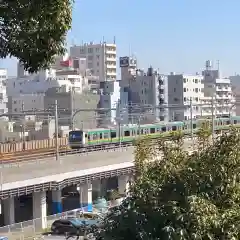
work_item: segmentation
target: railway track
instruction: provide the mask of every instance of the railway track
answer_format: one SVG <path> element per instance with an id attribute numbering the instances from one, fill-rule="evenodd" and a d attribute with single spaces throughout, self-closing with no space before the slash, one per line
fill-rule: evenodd
<path id="1" fill-rule="evenodd" d="M 56 154 L 56 149 L 54 148 L 52 149 L 39 149 L 39 150 L 16 152 L 8 155 L 2 158 L 0 158 L 0 164 L 3 164 L 33 161 L 39 160 L 50 157 L 54 157 Z M 91 152 L 95 152 L 105 150 L 109 150 L 122 147 L 132 146 L 134 144 L 131 142 L 122 142 L 120 143 L 113 143 L 101 145 L 87 146 L 76 150 L 70 149 L 69 150 L 68 146 L 60 147 L 59 152 L 59 156 L 69 155 L 80 154 Z M 187 134 L 186 133 L 185 138 L 189 138 L 191 134 Z M 171 137 L 165 137 L 166 140 L 171 139 Z M 154 137 L 152 140 L 154 141 Z"/>
<path id="2" fill-rule="evenodd" d="M 27 154 L 16 156 L 10 157 L 6 159 L 4 159 L 4 158 L 0 160 L 0 164 L 6 164 L 17 163 L 40 160 L 46 158 L 54 157 L 56 154 L 56 152 L 54 148 L 53 150 L 45 152 L 40 153 L 42 154 L 37 153 L 31 154 Z M 67 149 L 63 150 L 59 150 L 59 156 L 70 155 L 78 154 L 82 154 L 91 152 L 95 152 L 105 150 L 109 150 L 122 147 L 131 146 L 132 146 L 132 143 L 122 143 L 120 144 L 110 144 L 98 146 L 89 146 L 79 149 L 75 150 Z"/>

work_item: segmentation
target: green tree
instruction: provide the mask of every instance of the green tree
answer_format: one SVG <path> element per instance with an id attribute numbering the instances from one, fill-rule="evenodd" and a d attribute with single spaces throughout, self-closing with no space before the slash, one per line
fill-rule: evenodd
<path id="1" fill-rule="evenodd" d="M 71 26 L 72 16 L 72 8 L 73 0 L 2 0 L 0 3 L 0 58 L 5 58 L 8 56 L 18 58 L 28 72 L 35 72 L 41 69 L 46 69 L 53 62 L 55 55 L 63 54 L 65 50 L 64 46 L 66 35 Z"/>
<path id="2" fill-rule="evenodd" d="M 201 143 L 197 151 L 190 155 L 183 149 L 183 137 L 181 133 L 175 133 L 172 137 L 172 143 L 160 138 L 154 146 L 149 139 L 144 139 L 137 144 L 135 157 L 136 165 L 136 177 L 131 189 L 131 196 L 126 199 L 120 207 L 114 209 L 106 218 L 103 229 L 98 237 L 105 240 L 159 239 L 190 240 L 196 239 L 213 240 L 219 239 L 226 240 L 240 240 L 240 174 L 240 135 L 236 129 L 232 129 L 226 134 L 215 140 L 213 145 L 209 138 L 209 131 L 206 129 L 201 129 L 198 133 L 198 141 Z"/>

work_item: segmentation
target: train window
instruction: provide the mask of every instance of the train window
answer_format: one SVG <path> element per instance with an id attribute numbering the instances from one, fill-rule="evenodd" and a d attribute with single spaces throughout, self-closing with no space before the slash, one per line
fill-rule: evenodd
<path id="1" fill-rule="evenodd" d="M 196 123 L 193 124 L 193 129 L 196 129 L 197 127 Z"/>
<path id="2" fill-rule="evenodd" d="M 228 121 L 230 120 L 226 121 L 226 125 L 230 125 L 230 121 Z"/>
<path id="3" fill-rule="evenodd" d="M 177 127 L 176 126 L 172 126 L 172 131 L 176 131 L 177 129 Z"/>
<path id="4" fill-rule="evenodd" d="M 85 138 L 89 137 L 87 136 L 89 135 L 85 134 Z"/>
<path id="5" fill-rule="evenodd" d="M 92 140 L 91 139 L 91 135 L 88 135 L 88 141 Z"/>
<path id="6" fill-rule="evenodd" d="M 104 139 L 108 139 L 109 138 L 109 134 L 108 133 L 104 133 Z"/>
<path id="7" fill-rule="evenodd" d="M 102 133 L 100 133 L 99 136 L 100 139 L 102 139 Z"/>
<path id="8" fill-rule="evenodd" d="M 130 136 L 130 131 L 124 131 L 124 136 Z"/>
<path id="9" fill-rule="evenodd" d="M 162 127 L 162 132 L 166 132 L 166 127 Z"/>
<path id="10" fill-rule="evenodd" d="M 150 132 L 151 134 L 155 133 L 155 128 L 150 128 Z"/>
<path id="11" fill-rule="evenodd" d="M 156 132 L 160 132 L 160 129 L 159 128 L 155 129 L 158 131 Z"/>
<path id="12" fill-rule="evenodd" d="M 140 131 L 138 129 L 137 131 L 137 135 L 139 135 Z"/>
<path id="13" fill-rule="evenodd" d="M 237 120 L 234 120 L 234 124 L 237 124 Z"/>
<path id="14" fill-rule="evenodd" d="M 111 131 L 111 138 L 116 138 L 116 132 L 114 131 L 115 132 Z"/>
<path id="15" fill-rule="evenodd" d="M 95 133 L 92 135 L 93 139 L 93 140 L 97 140 L 98 139 L 98 135 Z"/>
<path id="16" fill-rule="evenodd" d="M 144 129 L 141 129 L 141 134 L 144 134 Z"/>

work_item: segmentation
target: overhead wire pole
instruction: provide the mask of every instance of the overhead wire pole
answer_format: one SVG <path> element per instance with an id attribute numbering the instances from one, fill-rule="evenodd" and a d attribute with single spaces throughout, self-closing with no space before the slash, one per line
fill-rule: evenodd
<path id="1" fill-rule="evenodd" d="M 212 141 L 214 144 L 214 119 L 215 115 L 214 117 L 215 113 L 214 102 L 214 97 L 212 94 L 211 109 L 211 120 L 212 124 L 211 129 L 212 137 Z"/>
<path id="2" fill-rule="evenodd" d="M 59 159 L 59 151 L 58 136 L 58 103 L 56 99 L 55 101 L 55 144 L 56 156 L 55 154 L 56 158 L 56 161 L 60 160 Z"/>
<path id="3" fill-rule="evenodd" d="M 192 146 L 194 149 L 194 145 L 193 130 L 193 111 L 192 98 L 190 98 L 190 120 L 191 124 L 190 122 L 191 126 L 191 136 Z"/>
<path id="4" fill-rule="evenodd" d="M 26 133 L 25 128 L 26 128 L 25 125 L 25 116 L 24 116 L 22 124 L 22 133 L 23 147 L 23 151 L 25 151 L 25 131 Z M 25 105 L 24 107 L 24 102 L 22 102 L 22 111 L 24 114 Z"/>

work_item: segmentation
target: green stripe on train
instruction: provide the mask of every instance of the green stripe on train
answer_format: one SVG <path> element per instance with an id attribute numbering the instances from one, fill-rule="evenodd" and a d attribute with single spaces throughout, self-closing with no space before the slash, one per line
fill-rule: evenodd
<path id="1" fill-rule="evenodd" d="M 165 132 L 167 133 L 157 133 L 142 135 L 144 134 L 140 135 L 126 137 L 126 136 L 120 138 L 120 140 L 117 136 L 117 138 L 112 138 L 111 140 L 107 138 L 108 139 L 100 139 L 88 141 L 87 144 L 92 145 L 100 144 L 105 143 L 113 143 L 126 142 L 130 142 L 142 136 L 148 136 L 153 138 L 163 136 L 161 137 L 165 137 L 170 136 L 171 133 L 169 132 Z M 232 126 L 221 125 L 223 126 L 217 126 L 216 125 L 215 130 L 227 130 Z M 192 132 L 189 130 L 182 130 L 183 134 L 189 134 Z M 238 125 L 234 125 L 234 127 L 239 128 L 240 128 L 240 124 L 236 124 Z M 193 131 L 194 133 L 199 130 L 198 129 L 194 129 Z M 90 134 L 93 132 L 89 132 Z"/>

